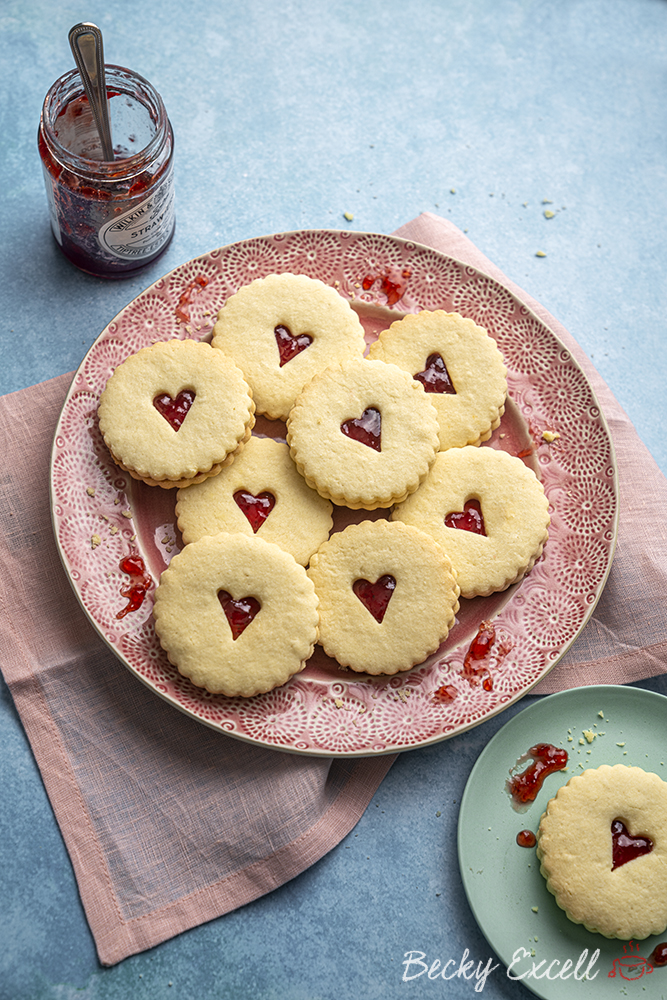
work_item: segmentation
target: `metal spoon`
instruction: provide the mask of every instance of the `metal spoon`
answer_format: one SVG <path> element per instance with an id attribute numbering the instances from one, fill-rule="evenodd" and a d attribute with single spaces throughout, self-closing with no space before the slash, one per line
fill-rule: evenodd
<path id="1" fill-rule="evenodd" d="M 85 22 L 73 26 L 69 32 L 69 42 L 93 115 L 96 126 L 101 140 L 103 159 L 110 162 L 115 159 L 108 111 L 102 34 L 100 29 L 94 24 Z"/>

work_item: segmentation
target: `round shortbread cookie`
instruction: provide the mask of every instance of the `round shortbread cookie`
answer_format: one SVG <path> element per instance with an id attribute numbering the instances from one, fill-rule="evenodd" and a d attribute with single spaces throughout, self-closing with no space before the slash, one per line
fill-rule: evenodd
<path id="1" fill-rule="evenodd" d="M 463 597 L 485 596 L 505 589 L 528 572 L 542 552 L 547 539 L 550 520 L 547 501 L 542 484 L 522 460 L 491 448 L 468 447 L 439 452 L 431 471 L 417 491 L 394 509 L 392 519 L 416 526 L 432 535 L 451 559 Z M 483 533 L 463 528 L 464 524 L 481 526 Z"/>
<path id="2" fill-rule="evenodd" d="M 288 553 L 273 543 L 240 534 L 220 533 L 186 545 L 163 573 L 155 593 L 154 614 L 156 632 L 171 662 L 196 685 L 216 694 L 247 697 L 266 692 L 287 682 L 290 677 L 301 670 L 312 653 L 318 636 L 317 597 L 304 568 Z M 249 617 L 253 617 L 235 638 L 233 628 L 240 629 Z"/>
<path id="3" fill-rule="evenodd" d="M 258 412 L 272 419 L 286 419 L 295 399 L 305 384 L 318 372 L 350 357 L 362 357 L 365 350 L 364 330 L 358 317 L 348 302 L 331 287 L 316 279 L 286 273 L 258 279 L 240 289 L 228 299 L 219 314 L 213 332 L 212 345 L 232 358 L 241 369 L 251 387 Z"/>
<path id="4" fill-rule="evenodd" d="M 667 927 L 667 784 L 654 773 L 621 764 L 586 770 L 572 778 L 549 802 L 539 825 L 537 855 L 549 890 L 571 921 L 609 938 L 642 940 L 650 935 L 662 934 Z M 649 853 L 640 854 L 613 868 L 612 824 L 620 820 L 631 838 L 647 838 L 653 843 Z"/>
<path id="5" fill-rule="evenodd" d="M 458 314 L 440 310 L 407 315 L 379 334 L 378 340 L 371 346 L 367 357 L 395 364 L 409 372 L 423 384 L 438 414 L 439 424 L 440 449 L 477 445 L 490 438 L 492 433 L 499 425 L 504 410 L 507 391 L 506 370 L 501 353 L 485 329 Z"/>
<path id="6" fill-rule="evenodd" d="M 237 459 L 217 476 L 198 485 L 179 491 L 176 506 L 178 525 L 185 542 L 190 543 L 205 535 L 213 535 L 223 531 L 254 535 L 275 543 L 290 553 L 301 565 L 307 565 L 311 555 L 328 536 L 333 524 L 331 503 L 308 486 L 291 459 L 288 446 L 284 442 L 252 436 Z"/>
<path id="7" fill-rule="evenodd" d="M 390 506 L 415 491 L 425 477 L 436 456 L 438 447 L 438 425 L 436 413 L 421 385 L 406 372 L 394 365 L 361 359 L 346 362 L 315 376 L 298 397 L 287 421 L 287 440 L 295 463 L 308 484 L 336 504 L 368 510 Z"/>
<path id="8" fill-rule="evenodd" d="M 455 621 L 459 592 L 449 559 L 429 536 L 409 526 L 384 520 L 366 520 L 333 534 L 312 558 L 308 573 L 319 599 L 320 642 L 326 653 L 342 665 L 362 673 L 391 675 L 420 663 L 443 642 Z"/>
<path id="9" fill-rule="evenodd" d="M 98 409 L 100 430 L 115 462 L 137 479 L 167 488 L 185 486 L 217 474 L 224 465 L 230 464 L 249 436 L 254 423 L 254 406 L 249 388 L 239 368 L 229 359 L 207 344 L 188 340 L 169 340 L 142 349 L 117 366 L 102 392 Z"/>

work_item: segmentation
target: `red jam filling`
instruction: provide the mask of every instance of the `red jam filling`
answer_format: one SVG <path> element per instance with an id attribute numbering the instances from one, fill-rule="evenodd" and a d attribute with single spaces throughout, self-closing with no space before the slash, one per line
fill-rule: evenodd
<path id="1" fill-rule="evenodd" d="M 426 392 L 432 393 L 449 394 L 456 394 L 456 391 L 451 380 L 444 361 L 440 354 L 434 353 L 428 356 L 425 369 L 417 373 L 413 377 L 422 383 Z"/>
<path id="2" fill-rule="evenodd" d="M 650 964 L 656 967 L 661 967 L 667 965 L 667 942 L 663 942 L 658 944 L 650 955 L 648 960 Z"/>
<path id="3" fill-rule="evenodd" d="M 486 536 L 484 521 L 479 500 L 475 499 L 466 500 L 463 512 L 451 512 L 446 515 L 444 519 L 445 527 L 466 530 L 481 535 Z"/>
<path id="4" fill-rule="evenodd" d="M 178 320 L 184 323 L 190 323 L 190 313 L 191 299 L 193 292 L 202 290 L 208 283 L 209 279 L 202 275 L 198 275 L 188 284 L 179 297 L 175 310 L 175 314 Z"/>
<path id="5" fill-rule="evenodd" d="M 518 846 L 525 848 L 533 848 L 536 844 L 536 835 L 530 830 L 521 830 L 516 837 L 516 842 Z"/>
<path id="6" fill-rule="evenodd" d="M 218 594 L 219 601 L 224 611 L 231 629 L 233 640 L 237 640 L 252 621 L 260 610 L 260 604 L 252 595 L 235 601 L 228 592 L 221 590 Z"/>
<path id="7" fill-rule="evenodd" d="M 191 390 L 184 390 L 174 399 L 167 393 L 158 394 L 153 400 L 153 405 L 168 422 L 174 431 L 178 431 L 181 427 L 195 399 L 195 392 Z"/>
<path id="8" fill-rule="evenodd" d="M 449 704 L 455 700 L 458 694 L 457 688 L 452 685 L 441 685 L 435 692 L 433 696 L 434 701 L 444 704 Z"/>
<path id="9" fill-rule="evenodd" d="M 565 750 L 546 743 L 540 743 L 530 748 L 527 755 L 532 758 L 532 763 L 522 772 L 513 776 L 509 782 L 509 790 L 512 797 L 517 803 L 523 804 L 534 801 L 543 784 L 546 777 L 550 774 L 565 768 L 568 760 L 568 756 Z"/>
<path id="10" fill-rule="evenodd" d="M 374 583 L 364 579 L 357 579 L 353 584 L 353 590 L 355 594 L 378 623 L 382 622 L 396 585 L 395 577 L 385 574 Z"/>
<path id="11" fill-rule="evenodd" d="M 489 621 L 482 621 L 478 630 L 465 655 L 462 674 L 465 678 L 476 683 L 480 676 L 488 672 L 486 664 L 477 667 L 476 663 L 486 659 L 496 640 L 495 626 Z"/>
<path id="12" fill-rule="evenodd" d="M 387 301 L 387 305 L 392 306 L 396 304 L 403 296 L 407 288 L 407 279 L 411 277 L 411 272 L 407 267 L 399 273 L 395 272 L 391 274 L 367 274 L 362 281 L 362 286 L 365 291 L 369 291 L 379 279 L 381 291 L 385 294 Z"/>
<path id="13" fill-rule="evenodd" d="M 296 356 L 310 346 L 312 342 L 312 337 L 307 334 L 293 335 L 287 326 L 280 324 L 275 327 L 274 332 L 279 351 L 280 359 L 279 364 L 281 368 Z"/>
<path id="14" fill-rule="evenodd" d="M 631 860 L 649 853 L 653 850 L 653 843 L 646 835 L 633 836 L 629 834 L 622 820 L 617 818 L 611 823 L 612 845 L 612 871 Z"/>
<path id="15" fill-rule="evenodd" d="M 255 495 L 245 490 L 238 490 L 233 495 L 234 500 L 249 522 L 254 533 L 257 532 L 271 512 L 275 504 L 275 498 L 273 494 L 268 491 Z"/>
<path id="16" fill-rule="evenodd" d="M 374 408 L 367 408 L 359 418 L 353 418 L 341 423 L 341 430 L 343 434 L 379 452 L 381 451 L 381 412 Z"/>
<path id="17" fill-rule="evenodd" d="M 123 558 L 118 567 L 131 578 L 129 586 L 122 588 L 120 592 L 122 597 L 126 598 L 128 602 L 125 608 L 118 612 L 116 617 L 119 621 L 129 613 L 137 610 L 141 607 L 148 589 L 152 583 L 152 579 L 146 570 L 145 563 L 139 555 L 133 554 Z"/>
<path id="18" fill-rule="evenodd" d="M 486 620 L 481 622 L 477 633 L 470 644 L 465 656 L 461 675 L 473 686 L 479 684 L 481 679 L 483 689 L 490 692 L 493 688 L 493 679 L 490 673 L 490 656 L 493 649 L 493 664 L 497 669 L 513 647 L 513 642 L 503 635 L 497 636 L 495 628 L 491 621 Z"/>

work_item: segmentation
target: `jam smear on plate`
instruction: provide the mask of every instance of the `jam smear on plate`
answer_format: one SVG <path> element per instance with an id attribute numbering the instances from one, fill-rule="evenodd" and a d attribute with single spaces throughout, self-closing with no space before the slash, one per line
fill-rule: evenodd
<path id="1" fill-rule="evenodd" d="M 378 279 L 380 282 L 380 290 L 385 294 L 388 306 L 393 306 L 402 298 L 407 288 L 407 279 L 411 276 L 411 272 L 407 267 L 399 273 L 389 273 L 377 275 L 366 275 L 362 281 L 362 286 L 365 291 L 369 291 Z"/>
<path id="2" fill-rule="evenodd" d="M 565 768 L 568 760 L 568 755 L 565 750 L 546 743 L 539 743 L 530 748 L 527 755 L 532 759 L 532 763 L 522 772 L 515 775 L 509 780 L 508 787 L 513 800 L 521 805 L 534 801 L 541 788 L 546 777 L 550 774 Z"/>
<path id="3" fill-rule="evenodd" d="M 178 320 L 183 323 L 188 323 L 191 321 L 190 310 L 192 295 L 195 291 L 201 291 L 208 283 L 208 278 L 202 275 L 197 275 L 192 281 L 188 283 L 180 295 L 175 310 L 175 314 Z"/>
<path id="4" fill-rule="evenodd" d="M 120 620 L 130 613 L 139 609 L 143 603 L 146 593 L 152 582 L 151 576 L 147 573 L 145 564 L 142 558 L 136 553 L 125 557 L 120 561 L 119 568 L 130 577 L 130 585 L 121 589 L 121 596 L 127 599 L 128 605 L 116 614 L 116 618 Z"/>
<path id="5" fill-rule="evenodd" d="M 657 945 L 649 957 L 648 962 L 655 967 L 662 967 L 667 966 L 667 942 L 662 942 Z"/>
<path id="6" fill-rule="evenodd" d="M 516 837 L 516 842 L 518 846 L 525 848 L 532 848 L 536 846 L 537 840 L 536 836 L 534 832 L 526 829 L 519 832 Z"/>

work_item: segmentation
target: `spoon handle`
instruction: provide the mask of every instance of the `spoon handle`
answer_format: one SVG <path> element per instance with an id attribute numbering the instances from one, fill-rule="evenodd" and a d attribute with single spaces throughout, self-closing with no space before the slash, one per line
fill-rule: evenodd
<path id="1" fill-rule="evenodd" d="M 101 140 L 104 161 L 114 161 L 114 155 L 108 109 L 102 35 L 101 30 L 94 24 L 85 22 L 76 25 L 70 29 L 68 38 L 72 52 L 83 82 L 85 92 L 91 107 L 96 126 Z"/>

